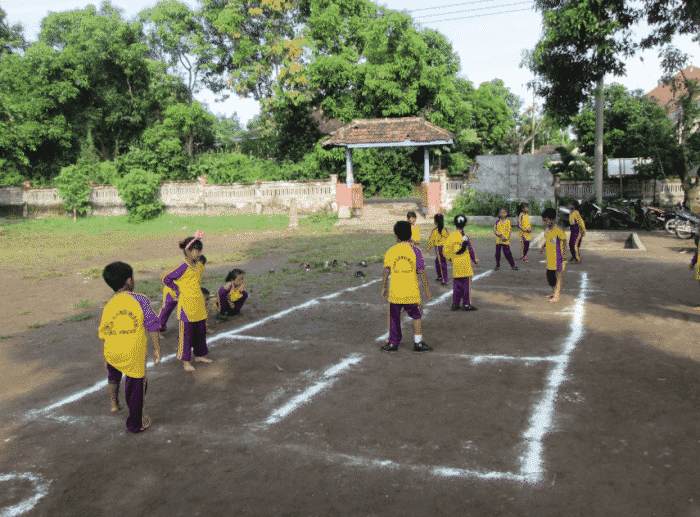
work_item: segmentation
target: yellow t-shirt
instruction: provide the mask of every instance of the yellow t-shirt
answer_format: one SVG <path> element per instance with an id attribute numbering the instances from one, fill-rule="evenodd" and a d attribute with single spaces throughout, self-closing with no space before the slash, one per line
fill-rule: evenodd
<path id="1" fill-rule="evenodd" d="M 165 285 L 175 290 L 178 295 L 178 319 L 185 322 L 195 322 L 205 320 L 207 316 L 204 298 L 201 289 L 201 279 L 205 267 L 203 263 L 198 261 L 193 269 L 185 261 L 170 273 L 164 277 L 163 281 Z"/>
<path id="2" fill-rule="evenodd" d="M 463 278 L 473 276 L 473 271 L 471 257 L 472 250 L 468 247 L 462 255 L 455 255 L 460 250 L 463 240 L 463 235 L 461 231 L 455 231 L 450 234 L 445 245 L 444 250 L 445 257 L 451 260 L 453 265 L 453 278 Z"/>
<path id="3" fill-rule="evenodd" d="M 420 250 L 405 241 L 397 244 L 388 250 L 384 259 L 384 268 L 391 271 L 389 290 L 389 302 L 396 304 L 408 304 L 421 303 L 417 272 L 425 270 L 425 265 Z"/>
<path id="4" fill-rule="evenodd" d="M 580 214 L 577 210 L 575 210 L 569 214 L 569 220 L 570 226 L 579 226 L 580 231 L 586 231 L 585 225 L 583 220 Z"/>
<path id="5" fill-rule="evenodd" d="M 429 251 L 433 245 L 438 246 L 444 246 L 449 236 L 448 232 L 444 227 L 441 234 L 439 234 L 437 228 L 432 231 L 430 236 L 426 251 Z"/>
<path id="6" fill-rule="evenodd" d="M 546 245 L 547 267 L 548 270 L 565 270 L 565 263 L 564 258 L 566 251 L 566 235 L 564 231 L 557 226 L 552 230 L 545 233 Z"/>
<path id="7" fill-rule="evenodd" d="M 145 374 L 145 369 L 147 349 L 147 339 L 146 332 L 157 332 L 160 327 L 160 321 L 152 309 L 149 300 L 145 295 L 131 292 L 124 292 L 116 295 L 109 301 L 103 310 L 98 332 L 99 338 L 105 340 L 104 355 L 106 362 L 125 375 L 134 378 L 143 378 Z"/>
<path id="8" fill-rule="evenodd" d="M 519 229 L 518 233 L 521 238 L 529 241 L 531 236 L 530 232 L 532 228 L 529 219 L 529 215 L 523 212 L 519 217 Z M 526 231 L 522 230 L 528 230 Z"/>
<path id="9" fill-rule="evenodd" d="M 416 225 L 411 225 L 411 230 L 412 234 L 411 235 L 411 239 L 415 244 L 419 244 L 421 240 L 419 227 Z"/>
<path id="10" fill-rule="evenodd" d="M 495 227 L 495 231 L 501 235 L 501 237 L 496 236 L 496 244 L 500 244 L 509 245 L 509 238 L 511 231 L 511 225 L 510 220 L 506 219 L 505 221 L 501 221 L 500 218 Z"/>

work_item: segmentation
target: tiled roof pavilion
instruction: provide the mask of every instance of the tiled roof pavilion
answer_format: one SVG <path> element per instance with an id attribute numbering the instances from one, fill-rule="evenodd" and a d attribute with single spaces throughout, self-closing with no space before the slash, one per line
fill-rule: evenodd
<path id="1" fill-rule="evenodd" d="M 437 126 L 420 117 L 406 117 L 404 118 L 357 119 L 331 133 L 330 137 L 321 144 L 325 147 L 332 146 L 346 147 L 346 155 L 347 183 L 349 187 L 354 181 L 352 171 L 352 148 L 389 147 L 403 147 L 424 146 L 424 183 L 430 183 L 428 146 L 435 145 L 453 145 L 455 138 L 455 134 Z"/>
<path id="2" fill-rule="evenodd" d="M 455 135 L 451 132 L 435 125 L 420 117 L 406 117 L 404 118 L 356 119 L 333 132 L 327 140 L 323 142 L 322 146 L 341 146 L 350 148 L 361 147 L 418 146 L 433 145 L 448 145 L 454 143 Z"/>

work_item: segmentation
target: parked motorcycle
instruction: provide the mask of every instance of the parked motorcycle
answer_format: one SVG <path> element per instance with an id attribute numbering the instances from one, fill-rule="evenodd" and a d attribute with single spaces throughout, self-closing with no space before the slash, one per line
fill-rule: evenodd
<path id="1" fill-rule="evenodd" d="M 682 210 L 676 211 L 679 221 L 675 228 L 675 232 L 678 237 L 682 239 L 690 239 L 698 232 L 698 228 L 700 224 L 700 218 L 689 212 Z"/>

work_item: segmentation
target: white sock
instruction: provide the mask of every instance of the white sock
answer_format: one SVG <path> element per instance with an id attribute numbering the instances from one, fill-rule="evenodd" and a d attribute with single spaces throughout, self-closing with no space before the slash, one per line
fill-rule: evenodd
<path id="1" fill-rule="evenodd" d="M 414 340 L 415 344 L 420 344 L 422 341 L 422 335 L 414 335 Z"/>

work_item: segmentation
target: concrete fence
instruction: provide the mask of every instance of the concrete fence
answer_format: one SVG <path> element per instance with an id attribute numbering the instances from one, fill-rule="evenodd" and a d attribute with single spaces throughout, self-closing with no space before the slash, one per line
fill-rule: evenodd
<path id="1" fill-rule="evenodd" d="M 201 177 L 198 181 L 164 182 L 158 190 L 157 197 L 164 203 L 166 213 L 181 215 L 232 215 L 244 213 L 269 214 L 287 214 L 292 201 L 295 198 L 298 211 L 315 212 L 338 212 L 336 196 L 337 175 L 332 175 L 328 180 L 257 182 L 250 184 L 206 184 L 206 179 Z M 40 188 L 0 187 L 0 204 L 51 208 L 61 206 L 63 202 L 55 187 Z M 92 214 L 101 216 L 126 214 L 127 210 L 116 188 L 111 185 L 97 185 L 92 187 L 89 199 L 92 206 Z"/>
<path id="2" fill-rule="evenodd" d="M 604 183 L 603 188 L 603 198 L 613 198 L 621 196 L 628 199 L 642 198 L 647 202 L 669 205 L 684 201 L 684 192 L 680 180 L 652 180 L 644 182 L 631 181 L 621 187 L 619 183 Z M 578 199 L 583 199 L 595 196 L 595 187 L 593 182 L 573 182 L 561 181 L 559 192 L 560 197 L 572 197 Z"/>

